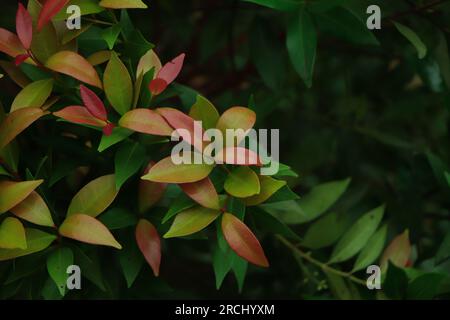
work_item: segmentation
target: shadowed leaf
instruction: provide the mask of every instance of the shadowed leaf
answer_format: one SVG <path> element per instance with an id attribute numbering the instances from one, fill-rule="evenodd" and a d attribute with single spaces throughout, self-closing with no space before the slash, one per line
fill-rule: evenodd
<path id="1" fill-rule="evenodd" d="M 150 222 L 142 218 L 137 224 L 135 233 L 136 241 L 140 250 L 144 256 L 146 260 L 152 269 L 155 276 L 159 276 L 159 270 L 161 258 L 161 249 L 160 238 L 156 229 Z"/>

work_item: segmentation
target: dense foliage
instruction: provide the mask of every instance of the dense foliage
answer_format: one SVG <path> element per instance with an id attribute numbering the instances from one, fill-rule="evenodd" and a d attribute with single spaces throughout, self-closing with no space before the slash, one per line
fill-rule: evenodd
<path id="1" fill-rule="evenodd" d="M 0 23 L 1 81 L 0 168 L 0 292 L 1 298 L 55 299 L 100 298 L 208 298 L 212 297 L 378 299 L 447 297 L 450 290 L 450 238 L 449 211 L 450 181 L 449 114 L 450 108 L 449 1 L 283 0 L 152 1 L 130 0 L 31 0 L 27 2 L 5 1 Z M 203 120 L 203 129 L 252 128 L 280 128 L 280 171 L 273 176 L 259 175 L 260 162 L 233 163 L 174 165 L 169 156 L 174 143 L 169 140 L 173 130 L 186 129 L 193 134 L 193 120 Z M 375 263 L 382 269 L 382 290 L 368 290 L 366 267 Z M 66 290 L 67 265 L 81 266 L 82 290 Z M 81 29 L 68 30 L 66 8 L 74 3 L 81 8 Z M 381 30 L 367 29 L 367 8 L 376 3 L 381 9 Z M 258 158 L 251 149 L 246 151 L 247 160 Z"/>

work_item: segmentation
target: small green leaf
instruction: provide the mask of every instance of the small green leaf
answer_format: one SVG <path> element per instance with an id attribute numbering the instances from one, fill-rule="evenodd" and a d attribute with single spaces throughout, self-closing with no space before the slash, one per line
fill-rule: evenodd
<path id="1" fill-rule="evenodd" d="M 140 272 L 144 263 L 144 258 L 138 247 L 134 236 L 134 232 L 126 233 L 126 238 L 120 240 L 124 244 L 124 248 L 118 254 L 119 262 L 128 287 L 129 288 L 132 286 Z"/>
<path id="2" fill-rule="evenodd" d="M 253 170 L 246 166 L 239 166 L 229 173 L 224 185 L 225 190 L 231 195 L 235 197 L 243 198 L 252 196 L 260 193 L 260 185 L 258 177 Z"/>
<path id="3" fill-rule="evenodd" d="M 290 21 L 288 25 L 286 43 L 291 61 L 296 71 L 304 81 L 309 89 L 312 85 L 312 80 L 315 61 L 316 57 L 317 39 L 317 33 L 313 22 L 306 10 L 302 9 L 297 16 Z"/>
<path id="4" fill-rule="evenodd" d="M 115 110 L 121 115 L 125 114 L 131 108 L 133 96 L 133 87 L 130 75 L 127 69 L 115 52 L 113 52 L 105 71 L 103 79 L 105 93 L 109 101 Z"/>
<path id="5" fill-rule="evenodd" d="M 115 156 L 115 169 L 116 185 L 116 189 L 120 189 L 123 184 L 130 177 L 138 171 L 143 164 L 145 160 L 145 148 L 141 146 L 138 142 L 124 142 L 120 147 Z"/>
<path id="6" fill-rule="evenodd" d="M 352 257 L 360 251 L 365 246 L 372 235 L 376 230 L 383 216 L 385 207 L 383 205 L 372 210 L 365 214 L 354 223 L 342 237 L 334 248 L 330 261 L 330 263 L 334 263 L 344 261 Z"/>
<path id="7" fill-rule="evenodd" d="M 68 275 L 66 271 L 69 266 L 74 264 L 74 257 L 73 253 L 71 249 L 66 247 L 62 247 L 55 250 L 52 254 L 48 256 L 47 261 L 47 269 L 50 276 L 55 283 L 61 295 L 64 296 L 66 291 L 66 287 Z"/>
<path id="8" fill-rule="evenodd" d="M 205 228 L 210 224 L 220 215 L 220 211 L 218 210 L 209 209 L 198 206 L 193 208 L 185 210 L 177 215 L 175 219 L 168 232 L 164 236 L 164 238 L 168 238 L 186 236 L 197 232 Z"/>
<path id="9" fill-rule="evenodd" d="M 182 211 L 190 208 L 194 206 L 195 202 L 189 197 L 185 194 L 181 193 L 171 204 L 168 211 L 164 217 L 161 223 L 165 223 L 177 214 Z"/>
<path id="10" fill-rule="evenodd" d="M 394 22 L 394 24 L 398 31 L 407 39 L 413 44 L 417 51 L 419 59 L 423 59 L 426 56 L 427 52 L 427 48 L 426 46 L 419 37 L 413 30 L 406 26 L 400 23 L 396 22 Z"/>
<path id="11" fill-rule="evenodd" d="M 25 230 L 27 242 L 27 248 L 23 250 L 24 249 L 0 249 L 0 261 L 12 259 L 34 253 L 45 249 L 56 239 L 56 235 L 46 233 L 36 229 L 27 229 Z"/>
<path id="12" fill-rule="evenodd" d="M 53 87 L 53 79 L 47 79 L 34 82 L 26 86 L 16 97 L 13 102 L 11 106 L 11 112 L 18 109 L 22 108 L 33 107 L 41 107 L 49 97 L 52 91 Z"/>
<path id="13" fill-rule="evenodd" d="M 108 47 L 111 51 L 114 47 L 119 35 L 121 31 L 121 26 L 118 24 L 117 24 L 102 31 L 102 37 L 106 42 L 108 46 Z"/>
<path id="14" fill-rule="evenodd" d="M 103 134 L 100 143 L 98 147 L 98 151 L 101 152 L 116 144 L 130 136 L 134 132 L 130 130 L 122 127 L 115 127 L 112 132 L 112 134 L 108 136 Z"/>
<path id="15" fill-rule="evenodd" d="M 109 230 L 123 229 L 128 227 L 133 226 L 137 223 L 137 218 L 135 214 L 133 214 L 127 210 L 119 208 L 112 208 L 100 216 L 99 219 Z"/>
<path id="16" fill-rule="evenodd" d="M 27 244 L 26 239 L 25 230 L 21 222 L 16 218 L 10 217 L 5 218 L 0 226 L 0 248 L 7 249 L 27 249 Z"/>
<path id="17" fill-rule="evenodd" d="M 213 104 L 207 99 L 201 95 L 197 95 L 196 102 L 192 107 L 190 111 L 189 116 L 195 120 L 202 121 L 203 129 L 207 130 L 211 128 L 215 128 L 216 125 L 219 118 L 219 114 L 217 110 Z"/>
<path id="18" fill-rule="evenodd" d="M 430 300 L 436 296 L 439 292 L 440 287 L 443 281 L 446 277 L 446 275 L 437 273 L 426 273 L 416 278 L 409 283 L 406 293 L 406 299 L 421 300 Z"/>
<path id="19" fill-rule="evenodd" d="M 355 272 L 362 269 L 366 267 L 376 260 L 383 250 L 386 241 L 387 231 L 387 225 L 385 225 L 372 235 L 372 236 L 368 241 L 366 246 L 364 248 L 359 254 L 354 265 L 352 272 Z"/>

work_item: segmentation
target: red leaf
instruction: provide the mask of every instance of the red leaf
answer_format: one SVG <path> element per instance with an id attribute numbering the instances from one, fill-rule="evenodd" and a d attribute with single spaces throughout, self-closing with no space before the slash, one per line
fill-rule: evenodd
<path id="1" fill-rule="evenodd" d="M 151 81 L 149 85 L 149 89 L 153 96 L 159 95 L 160 94 L 166 89 L 168 85 L 166 81 L 162 79 L 158 78 L 156 78 Z"/>
<path id="2" fill-rule="evenodd" d="M 28 50 L 31 46 L 33 29 L 32 26 L 32 17 L 23 5 L 20 2 L 18 8 L 16 15 L 16 31 L 19 38 L 24 47 Z"/>
<path id="3" fill-rule="evenodd" d="M 224 213 L 222 220 L 222 229 L 224 237 L 230 246 L 239 256 L 256 265 L 264 267 L 268 267 L 269 263 L 258 240 L 248 227 L 243 222 L 233 215 L 229 213 Z"/>
<path id="4" fill-rule="evenodd" d="M 115 126 L 113 123 L 109 123 L 104 127 L 103 128 L 103 133 L 105 136 L 109 136 L 111 135 L 113 130 Z"/>
<path id="5" fill-rule="evenodd" d="M 220 207 L 219 202 L 219 198 L 216 190 L 210 179 L 208 177 L 204 179 L 196 182 L 190 183 L 184 183 L 179 185 L 184 192 L 191 198 L 202 206 L 207 208 L 214 209 L 219 209 Z"/>
<path id="6" fill-rule="evenodd" d="M 26 60 L 30 57 L 28 54 L 21 54 L 15 57 L 15 61 L 14 62 L 16 66 L 19 66 Z"/>
<path id="7" fill-rule="evenodd" d="M 94 92 L 83 85 L 80 85 L 80 93 L 84 104 L 90 113 L 95 117 L 101 120 L 106 121 L 107 121 L 107 113 L 104 105 L 102 101 Z"/>
<path id="8" fill-rule="evenodd" d="M 99 127 L 103 127 L 108 124 L 106 122 L 96 118 L 88 111 L 86 107 L 82 106 L 69 106 L 59 111 L 52 113 L 56 116 L 66 120 L 74 123 L 90 125 Z"/>
<path id="9" fill-rule="evenodd" d="M 1 28 L 0 29 L 0 52 L 3 52 L 12 57 L 16 57 L 18 55 L 26 53 L 26 51 L 23 46 L 17 35 L 5 29 Z"/>
<path id="10" fill-rule="evenodd" d="M 142 218 L 137 224 L 135 236 L 136 236 L 136 241 L 140 250 L 144 256 L 146 260 L 152 269 L 155 276 L 159 276 L 159 272 L 161 257 L 161 249 L 160 238 L 155 227 L 148 221 Z"/>
<path id="11" fill-rule="evenodd" d="M 49 23 L 52 18 L 61 11 L 64 6 L 70 1 L 68 0 L 47 0 L 43 6 L 39 15 L 37 29 L 38 27 L 38 31 L 41 31 L 44 26 Z"/>
<path id="12" fill-rule="evenodd" d="M 182 53 L 171 61 L 165 64 L 158 73 L 156 78 L 159 78 L 165 80 L 167 84 L 169 84 L 173 82 L 176 78 L 180 72 L 183 66 L 185 55 L 186 54 Z"/>

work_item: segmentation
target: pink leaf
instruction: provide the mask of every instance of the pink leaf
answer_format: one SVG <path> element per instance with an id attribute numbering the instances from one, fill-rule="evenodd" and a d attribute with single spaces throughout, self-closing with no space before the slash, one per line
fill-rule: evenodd
<path id="1" fill-rule="evenodd" d="M 16 31 L 19 38 L 24 47 L 28 50 L 31 46 L 33 29 L 32 26 L 32 17 L 20 1 L 16 15 Z"/>
<path id="2" fill-rule="evenodd" d="M 169 84 L 173 82 L 176 78 L 180 72 L 183 66 L 185 55 L 186 54 L 182 53 L 171 61 L 165 64 L 158 73 L 156 78 L 159 78 L 164 80 Z"/>
<path id="3" fill-rule="evenodd" d="M 225 148 L 219 151 L 215 157 L 216 163 L 221 164 L 226 163 L 224 164 L 243 165 L 252 165 L 261 166 L 262 164 L 260 159 L 257 153 L 248 149 L 241 147 L 228 147 L 230 148 Z"/>
<path id="4" fill-rule="evenodd" d="M 106 121 L 107 121 L 107 113 L 104 105 L 102 101 L 94 92 L 83 85 L 80 85 L 80 93 L 84 104 L 90 113 L 95 117 L 101 120 Z"/>
<path id="5" fill-rule="evenodd" d="M 219 198 L 216 189 L 211 181 L 208 177 L 196 182 L 180 184 L 181 189 L 191 198 L 202 206 L 207 208 L 214 209 L 219 209 L 220 207 L 219 202 Z"/>
<path id="6" fill-rule="evenodd" d="M 44 26 L 49 23 L 52 18 L 62 10 L 65 5 L 70 1 L 68 0 L 46 0 L 45 4 L 43 6 L 39 15 L 37 29 L 38 27 L 38 31 L 41 31 Z"/>
<path id="7" fill-rule="evenodd" d="M 69 106 L 61 110 L 53 113 L 56 116 L 66 120 L 74 123 L 90 125 L 99 127 L 103 127 L 108 124 L 106 122 L 96 118 L 88 111 L 86 107 L 82 106 Z"/>
<path id="8" fill-rule="evenodd" d="M 140 250 L 144 256 L 146 260 L 152 269 L 155 276 L 159 276 L 159 272 L 161 257 L 161 249 L 160 238 L 155 227 L 148 221 L 142 218 L 137 224 L 135 236 L 136 236 L 136 241 Z"/>

